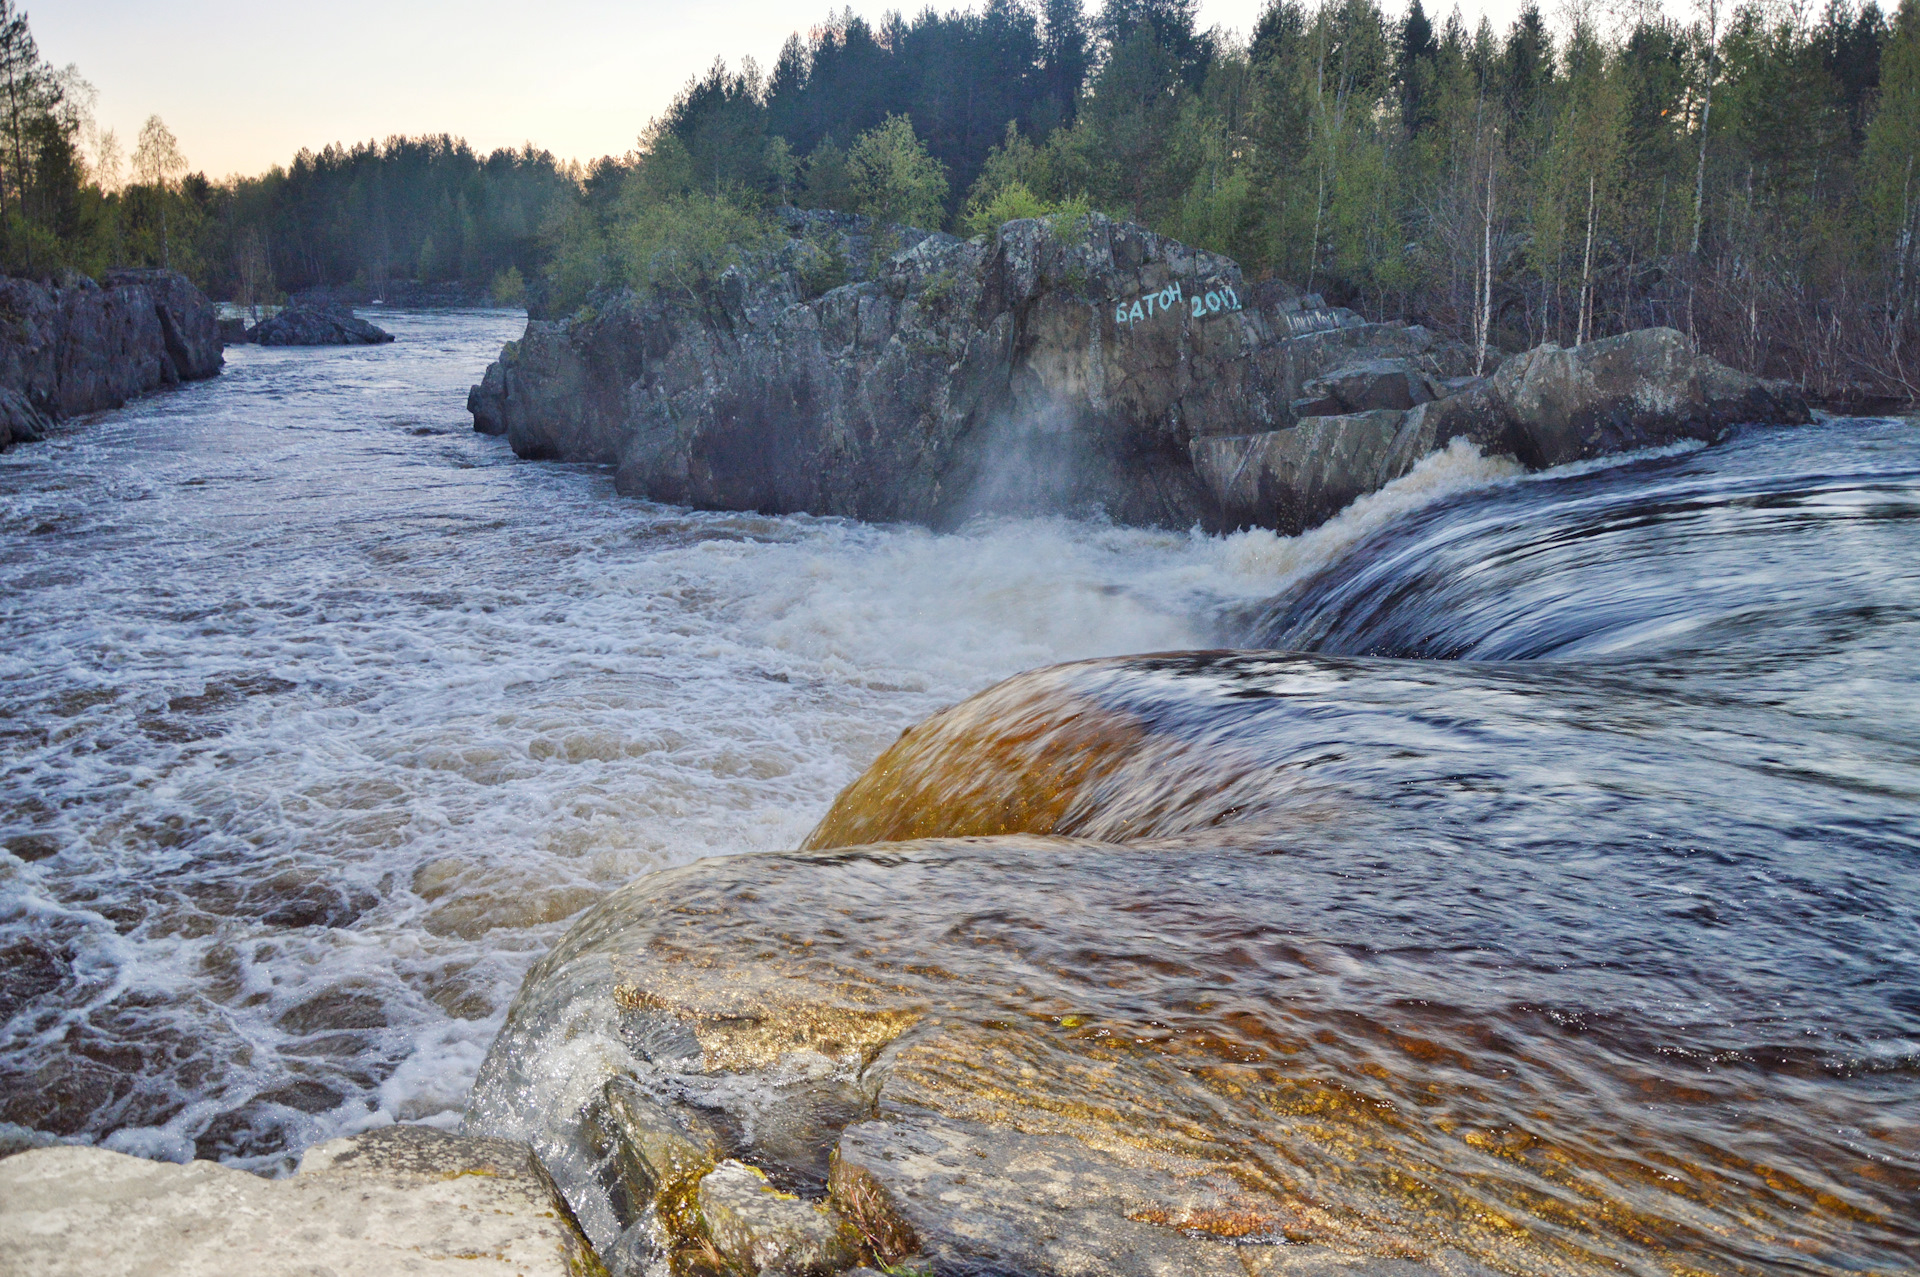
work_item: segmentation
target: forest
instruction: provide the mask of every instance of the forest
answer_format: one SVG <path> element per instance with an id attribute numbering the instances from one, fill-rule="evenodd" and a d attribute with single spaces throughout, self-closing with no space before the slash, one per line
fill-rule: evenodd
<path id="1" fill-rule="evenodd" d="M 12 0 L 0 0 L 0 49 L 9 91 L 0 110 L 0 251 L 13 274 L 171 262 L 218 296 L 255 300 L 322 284 L 459 281 L 558 317 L 610 290 L 684 289 L 765 242 L 778 204 L 828 207 L 970 235 L 1013 217 L 1104 211 L 1237 258 L 1251 278 L 1279 276 L 1374 317 L 1415 320 L 1512 350 L 1665 323 L 1742 369 L 1795 379 L 1828 400 L 1914 399 L 1920 380 L 1920 0 L 1898 5 L 1701 0 L 1683 15 L 1648 6 L 1626 15 L 1575 6 L 1548 20 L 1530 5 L 1504 31 L 1410 3 L 1391 14 L 1375 0 L 1274 0 L 1246 34 L 1200 29 L 1197 0 L 989 0 L 982 8 L 866 21 L 845 10 L 788 40 L 771 67 L 718 62 L 690 81 L 628 154 L 573 166 L 531 146 L 482 156 L 448 136 L 306 151 L 263 176 L 214 181 L 187 169 L 159 119 L 149 120 L 122 181 L 118 143 L 93 129 L 79 73 L 42 66 Z"/>

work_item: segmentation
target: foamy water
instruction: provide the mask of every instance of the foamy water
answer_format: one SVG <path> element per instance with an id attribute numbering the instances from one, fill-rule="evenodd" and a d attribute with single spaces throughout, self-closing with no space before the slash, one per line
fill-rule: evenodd
<path id="1" fill-rule="evenodd" d="M 1060 520 L 984 523 L 954 535 L 825 519 L 692 513 L 615 498 L 610 472 L 527 462 L 469 429 L 464 391 L 522 321 L 499 313 L 382 315 L 394 346 L 336 350 L 232 349 L 223 377 L 66 427 L 56 440 L 0 455 L 0 526 L 13 550 L 0 568 L 0 738 L 0 826 L 0 1121 L 161 1158 L 213 1157 L 275 1171 L 311 1142 L 395 1120 L 455 1124 L 474 1074 L 527 967 L 592 900 L 643 872 L 693 859 L 795 846 L 838 791 L 907 725 L 1017 670 L 1079 657 L 1219 645 L 1239 639 L 1233 621 L 1387 523 L 1442 495 L 1511 478 L 1512 467 L 1456 448 L 1302 539 L 1151 532 Z"/>

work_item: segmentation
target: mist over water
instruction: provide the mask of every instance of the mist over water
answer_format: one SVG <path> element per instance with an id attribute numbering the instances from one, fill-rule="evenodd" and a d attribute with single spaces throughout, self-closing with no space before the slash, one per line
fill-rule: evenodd
<path id="1" fill-rule="evenodd" d="M 1637 1271 L 1899 1271 L 1920 1244 L 1899 1204 L 1920 1190 L 1920 716 L 1920 432 L 1909 422 L 1842 421 L 1530 477 L 1459 445 L 1305 536 L 1164 534 L 1067 519 L 983 519 L 952 535 L 827 519 L 688 512 L 615 498 L 609 471 L 521 461 L 468 427 L 464 391 L 522 320 L 481 312 L 385 315 L 395 345 L 334 351 L 231 349 L 227 373 L 0 455 L 0 621 L 0 1121 L 158 1157 L 207 1156 L 277 1172 L 313 1141 L 395 1120 L 453 1125 L 521 977 L 582 909 L 652 868 L 797 846 L 837 793 L 906 727 L 1014 672 L 1082 657 L 1225 647 L 1302 651 L 1203 690 L 1147 708 L 1231 740 L 1260 767 L 1285 858 L 1221 862 L 1234 916 L 1295 937 L 1272 969 L 1223 973 L 1282 1010 L 1300 1047 L 1287 1068 L 1378 1099 L 1412 1134 L 1380 1139 L 1460 1214 L 1564 1195 L 1562 1249 Z M 1329 1176 L 1316 1187 L 1370 1219 L 1399 1220 L 1403 1204 Z M 1251 1149 L 1269 1137 L 1257 1107 L 1235 1121 Z M 1688 1240 L 1663 1259 L 1642 1255 L 1644 1237 Z M 1404 1052 L 1430 1040 L 1454 1052 L 1432 1065 Z"/>

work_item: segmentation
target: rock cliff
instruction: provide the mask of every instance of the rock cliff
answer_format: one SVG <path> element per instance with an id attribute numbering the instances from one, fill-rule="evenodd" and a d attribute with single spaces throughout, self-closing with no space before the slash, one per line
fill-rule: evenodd
<path id="1" fill-rule="evenodd" d="M 981 511 L 1068 511 L 1099 506 L 1121 522 L 1217 526 L 1218 505 L 1196 474 L 1187 448 L 1194 437 L 1288 426 L 1307 380 L 1363 357 L 1427 360 L 1437 375 L 1452 371 L 1441 343 L 1422 329 L 1371 323 L 1280 286 L 1249 287 L 1233 261 L 1097 215 L 1065 231 L 1038 220 L 1010 222 L 990 239 L 961 240 L 835 214 L 787 212 L 787 243 L 749 266 L 729 269 L 708 296 L 644 301 L 624 297 L 567 322 L 532 322 L 469 395 L 477 429 L 506 435 L 520 456 L 618 464 L 621 492 L 700 507 L 814 512 L 947 525 Z"/>
<path id="2" fill-rule="evenodd" d="M 37 439 L 51 420 L 119 406 L 132 396 L 164 386 L 217 375 L 223 365 L 222 346 L 213 306 L 182 274 L 158 270 L 110 271 L 101 284 L 81 276 L 58 287 L 21 279 L 0 279 L 0 414 L 0 445 Z"/>
<path id="3" fill-rule="evenodd" d="M 1805 420 L 1798 399 L 1694 355 L 1677 335 L 1624 337 L 1566 352 L 1544 346 L 1486 380 L 1473 377 L 1471 352 L 1418 326 L 1373 322 L 1273 281 L 1249 286 L 1235 262 L 1097 214 L 1070 227 L 1024 219 L 971 241 L 829 213 L 783 210 L 784 244 L 726 272 L 705 292 L 650 300 L 615 296 L 564 322 L 532 321 L 468 395 L 477 430 L 506 435 L 519 456 L 617 465 L 620 492 L 693 507 L 830 514 L 947 526 L 981 512 L 1104 512 L 1120 522 L 1178 527 L 1310 527 L 1460 434 L 1535 466 L 1683 437 L 1712 437 L 1733 420 Z"/>

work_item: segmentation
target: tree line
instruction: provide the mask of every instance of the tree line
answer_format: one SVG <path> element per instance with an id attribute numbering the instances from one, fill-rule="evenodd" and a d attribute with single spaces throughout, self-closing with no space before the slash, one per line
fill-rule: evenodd
<path id="1" fill-rule="evenodd" d="M 1803 6 L 1706 0 L 1688 21 L 1648 8 L 1624 23 L 1578 7 L 1558 32 L 1529 4 L 1504 33 L 1453 13 L 1437 23 L 1416 0 L 1396 17 L 1374 0 L 1272 0 L 1244 43 L 1197 27 L 1197 0 L 1109 0 L 1089 19 L 1075 0 L 1050 0 L 1043 10 L 995 0 L 982 11 L 868 25 L 846 12 L 785 47 L 772 74 L 717 65 L 686 89 L 629 158 L 606 164 L 556 245 L 554 299 L 563 310 L 599 286 L 647 287 L 645 263 L 673 248 L 656 226 L 677 203 L 682 224 L 790 199 L 976 233 L 1006 218 L 1092 206 L 1236 258 L 1254 278 L 1275 274 L 1376 317 L 1425 321 L 1489 348 L 1575 343 L 1656 323 L 1682 328 L 1727 362 L 1838 398 L 1914 397 L 1920 382 L 1920 0 L 1904 0 L 1891 19 L 1872 1 L 1833 0 L 1816 16 Z"/>
<path id="2" fill-rule="evenodd" d="M 566 315 L 608 290 L 687 290 L 771 237 L 770 210 L 794 202 L 975 235 L 1008 218 L 1102 210 L 1237 258 L 1254 279 L 1275 274 L 1375 317 L 1423 321 L 1492 349 L 1575 342 L 1656 323 L 1680 327 L 1725 361 L 1837 397 L 1914 396 L 1920 379 L 1920 0 L 1904 0 L 1890 17 L 1872 1 L 1702 0 L 1685 18 L 1646 7 L 1624 20 L 1576 5 L 1556 29 L 1530 4 L 1506 30 L 1428 14 L 1419 0 L 1390 15 L 1377 0 L 1273 0 L 1245 39 L 1198 27 L 1196 0 L 987 0 L 982 8 L 865 21 L 846 9 L 787 41 L 771 68 L 719 62 L 689 83 L 628 154 L 578 168 L 531 147 L 481 156 L 451 137 L 406 138 L 306 153 L 260 177 L 215 182 L 189 172 L 158 119 L 148 121 L 124 182 L 116 139 L 92 129 L 84 80 L 41 64 L 13 0 L 0 0 L 0 254 L 15 273 L 171 261 L 220 296 L 255 297 L 322 284 L 460 280 Z"/>

